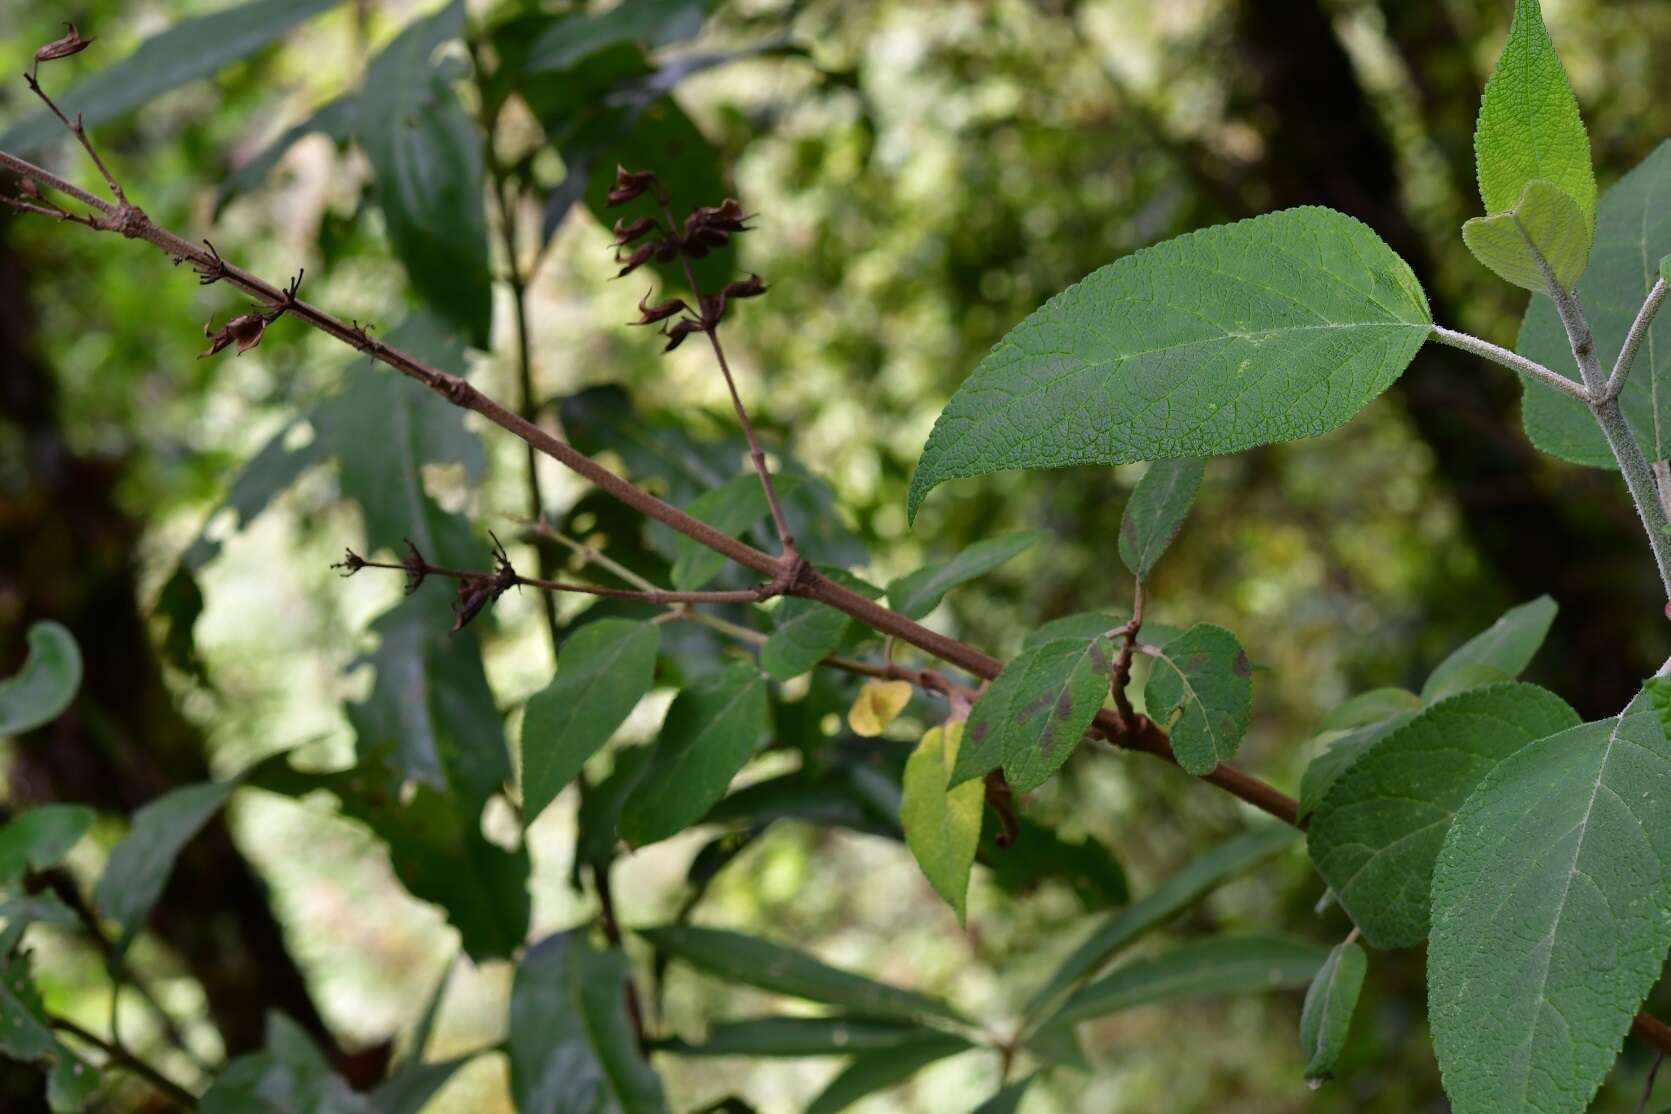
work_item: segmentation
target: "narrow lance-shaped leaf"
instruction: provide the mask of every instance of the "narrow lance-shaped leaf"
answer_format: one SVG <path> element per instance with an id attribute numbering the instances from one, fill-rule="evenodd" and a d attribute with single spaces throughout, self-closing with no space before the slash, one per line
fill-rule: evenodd
<path id="1" fill-rule="evenodd" d="M 805 1114 L 839 1114 L 866 1096 L 901 1083 L 928 1065 L 971 1048 L 969 1041 L 948 1034 L 925 1032 L 920 1038 L 893 1048 L 857 1054 L 850 1063 L 806 1108 Z"/>
<path id="2" fill-rule="evenodd" d="M 1481 197 L 1488 215 L 1514 209 L 1528 181 L 1546 179 L 1575 200 L 1587 224 L 1595 223 L 1596 191 L 1587 132 L 1563 67 L 1544 24 L 1538 0 L 1517 0 L 1505 47 L 1485 87 L 1475 133 L 1476 167 Z"/>
<path id="3" fill-rule="evenodd" d="M 258 0 L 180 21 L 142 43 L 135 52 L 66 91 L 54 94 L 54 99 L 73 120 L 79 113 L 85 126 L 90 129 L 148 103 L 165 92 L 211 74 L 260 50 L 309 18 L 339 4 L 343 0 Z M 67 138 L 62 124 L 43 108 L 33 113 L 0 136 L 0 149 L 26 155 L 55 140 Z"/>
<path id="4" fill-rule="evenodd" d="M 18 673 L 0 682 L 0 737 L 20 734 L 52 721 L 67 708 L 80 685 L 83 667 L 80 651 L 68 629 L 56 621 L 41 621 L 31 625 L 28 632 L 29 654 Z"/>
<path id="5" fill-rule="evenodd" d="M 990 573 L 1050 535 L 1043 531 L 1029 531 L 984 540 L 971 545 L 950 561 L 926 566 L 895 580 L 888 585 L 887 598 L 892 609 L 912 619 L 920 619 L 936 608 L 949 590 Z"/>
<path id="6" fill-rule="evenodd" d="M 1436 667 L 1423 686 L 1421 697 L 1425 704 L 1470 687 L 1470 678 L 1486 677 L 1484 684 L 1513 679 L 1527 668 L 1545 639 L 1557 612 L 1557 604 L 1546 594 L 1509 610 L 1489 627 L 1454 651 Z M 1491 672 L 1475 669 L 1482 666 Z"/>
<path id="7" fill-rule="evenodd" d="M 1030 1087 L 1037 1077 L 1035 1072 L 1001 1088 L 993 1097 L 976 1108 L 973 1114 L 1015 1114 Z"/>
<path id="8" fill-rule="evenodd" d="M 782 601 L 775 616 L 776 628 L 761 649 L 761 666 L 773 680 L 786 681 L 807 672 L 839 648 L 850 626 L 849 616 L 824 604 L 798 597 L 790 597 Z M 838 568 L 825 568 L 824 574 L 872 599 L 881 596 L 880 590 Z"/>
<path id="9" fill-rule="evenodd" d="M 1176 536 L 1194 500 L 1204 473 L 1204 460 L 1197 458 L 1155 461 L 1141 478 L 1128 501 L 1122 516 L 1118 546 L 1121 557 L 1128 570 L 1140 580 L 1147 580 L 1152 568 Z"/>
<path id="10" fill-rule="evenodd" d="M 42 871 L 58 863 L 91 827 L 95 816 L 91 809 L 77 805 L 50 804 L 33 808 L 16 815 L 0 829 L 0 885 L 16 882 L 29 870 Z"/>
<path id="11" fill-rule="evenodd" d="M 692 1044 L 677 1040 L 660 1043 L 658 1050 L 684 1056 L 735 1056 L 790 1057 L 842 1056 L 897 1047 L 925 1034 L 923 1027 L 910 1022 L 837 1015 L 820 1017 L 766 1017 L 711 1024 L 702 1043 Z"/>
<path id="12" fill-rule="evenodd" d="M 1571 292 L 1587 264 L 1592 238 L 1591 222 L 1570 195 L 1549 181 L 1536 178 L 1528 183 L 1514 208 L 1505 212 L 1471 219 L 1463 225 L 1463 241 L 1475 258 L 1507 282 L 1536 293 L 1548 294 L 1551 279 L 1561 291 Z"/>
<path id="13" fill-rule="evenodd" d="M 958 1014 L 941 1001 L 919 993 L 883 984 L 865 977 L 827 965 L 809 955 L 760 938 L 729 931 L 685 925 L 670 925 L 638 931 L 658 952 L 680 959 L 720 978 L 753 986 L 783 995 L 838 1006 L 864 1016 L 915 1019 L 931 1017 L 962 1021 Z"/>
<path id="14" fill-rule="evenodd" d="M 653 684 L 660 628 L 653 623 L 606 619 L 588 624 L 566 642 L 559 653 L 556 675 L 548 686 L 529 699 L 522 726 L 522 776 L 524 821 L 530 824 L 579 773 L 587 761 L 620 726 Z"/>
<path id="15" fill-rule="evenodd" d="M 960 388 L 937 422 L 912 480 L 907 509 L 913 518 L 927 492 L 947 480 L 1009 469 L 1121 463 L 1232 453 L 1263 443 L 1320 435 L 1353 417 L 1402 373 L 1428 334 L 1432 322 L 1426 298 L 1410 268 L 1370 229 L 1350 217 L 1322 208 L 1297 208 L 1186 235 L 1117 260 L 1052 299 L 1008 334 Z"/>
<path id="16" fill-rule="evenodd" d="M 1306 993 L 1300 1024 L 1301 1053 L 1306 1057 L 1305 1078 L 1311 1082 L 1319 1082 L 1330 1078 L 1344 1048 L 1350 1024 L 1367 970 L 1367 955 L 1359 944 L 1348 941 L 1336 946 L 1318 971 Z"/>
<path id="17" fill-rule="evenodd" d="M 425 1061 L 424 1054 L 432 1036 L 444 993 L 451 978 L 453 965 L 449 965 L 434 989 L 412 1036 L 406 1057 L 390 1075 L 369 1094 L 368 1099 L 376 1114 L 420 1114 L 434 1096 L 471 1057 L 464 1055 L 438 1061 Z"/>
<path id="18" fill-rule="evenodd" d="M 1290 826 L 1270 825 L 1242 833 L 1213 848 L 1167 879 L 1151 893 L 1103 921 L 1065 961 L 1049 981 L 1028 1003 L 1027 1016 L 1034 1019 L 1069 989 L 1096 972 L 1126 946 L 1150 930 L 1161 925 L 1231 877 L 1280 851 L 1300 838 L 1300 832 Z"/>
<path id="19" fill-rule="evenodd" d="M 94 905 L 120 925 L 121 933 L 116 945 L 123 951 L 137 934 L 164 887 L 177 856 L 194 835 L 223 807 L 234 785 L 230 782 L 209 782 L 177 788 L 139 808 L 134 814 L 128 835 L 114 848 L 93 894 Z"/>
<path id="20" fill-rule="evenodd" d="M 1178 763 L 1185 771 L 1200 777 L 1234 755 L 1247 729 L 1251 712 L 1251 663 L 1232 633 L 1210 624 L 1197 624 L 1154 651 L 1155 663 L 1145 688 L 1145 703 L 1150 716 L 1169 733 Z"/>
<path id="21" fill-rule="evenodd" d="M 619 823 L 620 835 L 631 845 L 640 846 L 670 837 L 700 820 L 723 795 L 733 778 L 766 737 L 769 727 L 766 678 L 752 664 L 736 663 L 681 692 L 667 713 L 649 768 L 624 804 Z"/>
<path id="22" fill-rule="evenodd" d="M 1486 778 L 1458 811 L 1438 859 L 1433 880 L 1433 924 L 1428 957 L 1429 1012 L 1446 1090 L 1456 1114 L 1500 1114 L 1504 1111 L 1580 1114 L 1611 1068 L 1639 1005 L 1660 974 L 1665 960 L 1665 926 L 1671 919 L 1671 812 L 1671 746 L 1646 698 L 1639 696 L 1620 717 L 1573 728 L 1522 748 Z"/>
<path id="23" fill-rule="evenodd" d="M 1605 192 L 1596 213 L 1594 248 L 1577 292 L 1590 324 L 1599 366 L 1611 369 L 1646 296 L 1660 276 L 1659 260 L 1671 250 L 1671 143 L 1669 139 Z M 1662 310 L 1656 317 L 1636 357 L 1619 402 L 1627 420 L 1650 460 L 1671 459 L 1671 314 Z M 1525 380 L 1523 418 L 1527 434 L 1540 450 L 1576 464 L 1611 469 L 1617 466 L 1588 406 L 1551 388 Z M 1578 383 L 1582 380 L 1556 309 L 1548 299 L 1533 298 L 1523 319 L 1516 351 Z"/>
<path id="24" fill-rule="evenodd" d="M 1576 726 L 1580 718 L 1558 696 L 1530 684 L 1509 683 L 1465 692 L 1438 703 L 1380 739 L 1334 782 L 1311 818 L 1307 840 L 1312 860 L 1368 942 L 1378 948 L 1413 947 L 1426 940 L 1429 924 L 1429 886 L 1434 863 L 1457 809 L 1492 770 L 1527 744 Z"/>
<path id="25" fill-rule="evenodd" d="M 967 886 L 980 838 L 984 807 L 984 787 L 979 783 L 968 783 L 949 790 L 948 782 L 964 732 L 963 721 L 952 721 L 927 731 L 905 765 L 900 815 L 907 845 L 934 889 L 951 905 L 961 923 L 966 919 Z"/>
<path id="26" fill-rule="evenodd" d="M 623 988 L 631 973 L 625 957 L 619 950 L 598 951 L 582 929 L 550 936 L 527 950 L 517 966 L 511 992 L 508 1049 L 511 1091 L 518 1110 L 556 1114 L 591 1114 L 596 1111 L 617 1110 L 624 1114 L 657 1114 L 666 1108 L 660 1081 L 640 1053 L 626 1015 Z"/>
<path id="27" fill-rule="evenodd" d="M 1147 1004 L 1205 995 L 1294 988 L 1308 985 L 1325 960 L 1328 950 L 1308 942 L 1282 937 L 1219 937 L 1187 944 L 1149 958 L 1132 961 L 1076 992 L 1040 1028 L 1069 1024 Z"/>
<path id="28" fill-rule="evenodd" d="M 953 786 L 974 779 L 1001 765 L 1010 784 L 1019 791 L 1028 791 L 1044 783 L 1071 756 L 1107 695 L 1115 653 L 1111 640 L 1100 635 L 1087 641 L 1061 640 L 1034 646 L 1014 658 L 980 697 L 969 715 L 966 750 L 960 754 L 952 779 Z"/>

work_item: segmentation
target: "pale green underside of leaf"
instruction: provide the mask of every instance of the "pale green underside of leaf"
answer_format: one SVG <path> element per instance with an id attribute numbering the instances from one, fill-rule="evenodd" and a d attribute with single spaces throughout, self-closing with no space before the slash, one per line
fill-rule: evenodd
<path id="1" fill-rule="evenodd" d="M 948 789 L 948 781 L 957 756 L 963 724 L 954 722 L 928 730 L 909 758 L 903 774 L 900 813 L 906 844 L 937 893 L 951 905 L 960 923 L 965 920 L 968 882 L 980 839 L 984 805 L 984 786 L 975 782 Z"/>
<path id="2" fill-rule="evenodd" d="M 1330 1078 L 1345 1044 L 1351 1020 L 1368 967 L 1367 955 L 1357 943 L 1343 943 L 1332 950 L 1308 989 L 1302 1012 L 1300 1031 L 1302 1053 L 1308 1059 L 1303 1073 L 1308 1082 Z"/>
<path id="3" fill-rule="evenodd" d="M 1409 267 L 1368 227 L 1340 213 L 1308 206 L 1184 235 L 1118 260 L 1057 295 L 1010 332 L 959 389 L 935 425 L 912 482 L 907 507 L 912 518 L 929 490 L 948 480 L 1008 469 L 1118 463 L 1231 453 L 1260 444 L 1319 435 L 1349 420 L 1399 376 L 1427 336 L 1431 320 L 1425 296 Z"/>
<path id="4" fill-rule="evenodd" d="M 1527 184 L 1513 210 L 1467 221 L 1462 228 L 1464 243 L 1476 259 L 1507 282 L 1535 293 L 1547 293 L 1550 274 L 1562 290 L 1571 291 L 1584 271 L 1591 246 L 1592 224 L 1571 196 L 1549 181 L 1537 178 Z"/>
<path id="5" fill-rule="evenodd" d="M 1507 41 L 1483 93 L 1475 135 L 1476 168 L 1482 200 L 1488 215 L 1514 208 L 1526 184 L 1535 179 L 1550 180 L 1577 203 L 1587 222 L 1595 221 L 1596 191 L 1588 137 L 1563 67 L 1543 23 L 1538 0 L 1518 0 Z"/>
<path id="6" fill-rule="evenodd" d="M 1426 704 L 1467 688 L 1469 671 L 1477 667 L 1485 667 L 1501 675 L 1499 679 L 1513 679 L 1528 667 L 1545 639 L 1559 609 L 1551 597 L 1544 595 L 1508 610 L 1488 628 L 1472 638 L 1445 658 L 1433 671 L 1423 685 L 1421 699 Z"/>
<path id="7" fill-rule="evenodd" d="M 1610 1070 L 1640 1002 L 1661 973 L 1671 913 L 1671 823 L 1671 748 L 1647 699 L 1639 696 L 1621 717 L 1574 728 L 1524 747 L 1487 777 L 1457 813 L 1438 860 L 1433 881 L 1433 923 L 1428 962 L 1429 1013 L 1445 1086 L 1456 1114 L 1580 1114 Z"/>
<path id="8" fill-rule="evenodd" d="M 1429 886 L 1435 860 L 1457 808 L 1490 771 L 1526 744 L 1578 725 L 1578 716 L 1557 696 L 1530 684 L 1511 683 L 1465 692 L 1433 706 L 1380 738 L 1334 781 L 1311 818 L 1307 842 L 1314 864 L 1371 946 L 1379 948 L 1413 947 L 1426 939 L 1429 921 Z"/>
<path id="9" fill-rule="evenodd" d="M 1588 266 L 1577 292 L 1587 314 L 1601 367 L 1611 369 L 1645 296 L 1659 277 L 1661 259 L 1671 250 L 1671 140 L 1666 142 L 1603 195 L 1597 213 L 1595 240 Z M 1659 313 L 1642 344 L 1620 399 L 1623 412 L 1650 460 L 1671 458 L 1671 313 Z M 1599 468 L 1616 468 L 1613 456 L 1587 407 L 1561 393 L 1527 380 L 1524 387 L 1524 424 L 1529 437 L 1540 450 L 1571 462 Z M 1552 302 L 1534 297 L 1522 323 L 1516 351 L 1579 383 L 1580 375 Z"/>
<path id="10" fill-rule="evenodd" d="M 47 620 L 33 623 L 28 630 L 29 653 L 19 673 L 0 681 L 0 738 L 29 731 L 53 720 L 67 708 L 79 687 L 83 672 L 82 656 L 73 636 L 68 629 L 56 621 Z"/>
<path id="11" fill-rule="evenodd" d="M 1148 713 L 1168 734 L 1180 768 L 1199 777 L 1234 755 L 1247 730 L 1251 711 L 1251 662 L 1232 633 L 1210 624 L 1197 624 L 1160 647 L 1144 691 Z"/>
<path id="12" fill-rule="evenodd" d="M 1146 580 L 1155 564 L 1176 536 L 1194 500 L 1204 473 L 1204 460 L 1197 458 L 1155 461 L 1137 484 L 1123 512 L 1118 547 L 1122 560 L 1130 572 L 1140 580 Z"/>

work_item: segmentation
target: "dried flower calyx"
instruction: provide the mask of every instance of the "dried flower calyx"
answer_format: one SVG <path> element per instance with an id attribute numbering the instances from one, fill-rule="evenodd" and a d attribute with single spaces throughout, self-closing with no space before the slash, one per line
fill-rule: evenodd
<path id="1" fill-rule="evenodd" d="M 84 50 L 96 39 L 83 37 L 74 23 L 65 22 L 66 33 L 59 38 L 40 47 L 34 54 L 34 64 L 31 70 L 30 79 L 32 83 L 38 73 L 38 68 L 41 63 L 71 56 Z"/>
<path id="2" fill-rule="evenodd" d="M 460 581 L 453 607 L 456 620 L 450 632 L 456 633 L 475 618 L 478 614 L 512 587 L 518 584 L 519 578 L 502 544 L 496 536 L 490 534 L 494 544 L 493 554 L 496 565 L 494 573 L 468 577 Z"/>
<path id="3" fill-rule="evenodd" d="M 614 184 L 607 195 L 606 202 L 607 208 L 624 204 L 644 194 L 656 181 L 656 175 L 650 171 L 629 171 L 618 165 Z"/>
<path id="4" fill-rule="evenodd" d="M 236 346 L 236 356 L 258 345 L 263 338 L 266 327 L 294 306 L 304 271 L 298 273 L 272 309 L 240 314 L 218 330 L 213 329 L 212 320 L 204 325 L 204 335 L 211 339 L 211 347 L 199 355 L 199 359 L 217 354 L 228 347 Z M 205 284 L 214 279 L 206 279 Z"/>

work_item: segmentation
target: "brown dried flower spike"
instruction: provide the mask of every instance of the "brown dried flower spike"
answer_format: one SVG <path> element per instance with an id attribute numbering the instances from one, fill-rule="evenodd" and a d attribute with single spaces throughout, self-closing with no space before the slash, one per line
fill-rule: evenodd
<path id="1" fill-rule="evenodd" d="M 38 74 L 38 68 L 41 63 L 74 55 L 86 49 L 96 39 L 82 37 L 74 23 L 65 22 L 66 34 L 58 39 L 44 45 L 35 52 L 30 77 L 32 82 Z"/>

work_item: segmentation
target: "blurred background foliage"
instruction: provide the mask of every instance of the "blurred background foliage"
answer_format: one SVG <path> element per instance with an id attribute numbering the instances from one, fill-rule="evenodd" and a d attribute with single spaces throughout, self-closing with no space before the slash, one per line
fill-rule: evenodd
<path id="1" fill-rule="evenodd" d="M 687 77 L 674 96 L 713 146 L 757 228 L 737 254 L 772 290 L 729 316 L 727 334 L 756 423 L 835 489 L 841 523 L 869 548 L 875 583 L 1000 532 L 1044 527 L 1055 539 L 948 599 L 931 623 L 1002 655 L 1045 618 L 1127 602 L 1112 560 L 1119 510 L 1140 469 L 1088 469 L 963 481 L 934 496 L 914 530 L 904 524 L 904 486 L 936 414 L 991 344 L 1042 300 L 1118 255 L 1192 228 L 1292 204 L 1324 203 L 1364 218 L 1415 266 L 1442 322 L 1510 345 L 1525 298 L 1472 263 L 1455 231 L 1476 210 L 1470 139 L 1478 90 L 1511 8 L 1499 0 L 1167 0 L 726 0 L 680 53 L 792 44 Z M 200 571 L 201 616 L 169 578 L 244 461 L 345 377 L 342 348 L 287 322 L 244 357 L 198 361 L 197 323 L 243 310 L 233 291 L 199 286 L 141 249 L 38 220 L 0 220 L 0 666 L 15 667 L 29 619 L 62 616 L 89 651 L 89 710 L 48 748 L 14 746 L 5 788 L 12 804 L 79 798 L 122 812 L 163 790 L 301 743 L 326 759 L 352 746 L 342 702 L 366 687 L 343 668 L 368 646 L 366 622 L 399 596 L 395 580 L 339 580 L 328 567 L 346 545 L 378 547 L 327 473 L 310 474 L 244 529 L 224 512 L 206 523 L 221 551 Z M 1450 648 L 1512 604 L 1549 590 L 1562 616 L 1533 673 L 1589 717 L 1614 712 L 1635 689 L 1660 601 L 1624 498 L 1610 477 L 1558 465 L 1525 446 L 1507 374 L 1446 350 L 1427 350 L 1395 390 L 1334 435 L 1210 462 L 1198 510 L 1154 585 L 1153 617 L 1229 626 L 1256 658 L 1256 726 L 1240 762 L 1281 786 L 1295 787 L 1321 714 L 1355 690 L 1416 682 Z M 191 1042 L 208 1059 L 259 1040 L 261 1000 L 207 1006 L 257 968 L 264 1000 L 375 1063 L 409 1030 L 455 948 L 451 928 L 397 883 L 377 840 L 320 809 L 249 792 L 187 858 L 133 961 L 192 1024 Z M 365 59 L 431 4 L 358 0 L 305 23 L 278 45 L 97 129 L 105 151 L 148 212 L 270 279 L 307 267 L 306 296 L 343 317 L 396 324 L 410 295 L 366 191 L 363 157 L 313 134 L 216 214 L 218 186 L 275 137 L 360 81 Z M 887 980 L 940 992 L 1000 1026 L 1079 934 L 1085 908 L 1061 881 L 1017 898 L 978 870 L 965 934 L 897 842 L 791 822 L 748 845 L 714 882 L 697 920 L 762 933 Z M 1377 955 L 1341 1078 L 1313 1093 L 1301 1084 L 1297 994 L 1215 1000 L 1127 1013 L 1086 1031 L 1094 1073 L 1056 1072 L 1026 1110 L 1443 1111 L 1423 1018 L 1420 954 Z M 546 400 L 608 383 L 700 439 L 729 433 L 725 388 L 698 344 L 662 357 L 657 338 L 628 328 L 648 272 L 614 283 L 604 227 L 579 205 L 567 212 L 529 281 L 534 385 Z M 1029 803 L 1029 814 L 1112 848 L 1139 894 L 1248 818 L 1237 804 L 1146 758 L 1082 753 Z M 1660 0 L 1548 0 L 1544 9 L 1589 122 L 1603 189 L 1671 132 L 1671 6 Z M 15 70 L 70 17 L 101 42 L 51 74 L 63 88 L 179 18 L 222 7 L 207 0 L 84 0 L 0 7 L 0 51 Z M 1311 911 L 1322 890 L 1297 849 L 1199 905 L 1175 931 L 1288 926 L 1332 941 L 1344 922 Z M 662 1060 L 681 1110 L 736 1092 L 764 1111 L 798 1110 L 835 1069 L 825 1061 Z M 490 432 L 482 483 L 436 466 L 423 479 L 440 503 L 506 535 L 527 515 L 521 447 Z M 485 630 L 487 671 L 500 707 L 515 707 L 551 675 L 538 600 L 508 595 Z M 571 887 L 573 791 L 530 830 L 535 934 L 575 923 L 588 905 Z M 624 860 L 614 883 L 623 921 L 653 923 L 678 909 L 701 837 L 689 835 Z M 510 968 L 490 961 L 451 975 L 435 1054 L 467 1050 L 499 1036 Z M 995 1063 L 950 1059 L 860 1110 L 937 1111 L 974 1106 L 998 1077 Z M 761 998 L 673 969 L 665 993 L 669 1028 L 699 1036 L 701 1017 L 745 1015 Z M 105 1021 L 96 957 L 64 939 L 47 998 L 93 1028 Z M 488 1055 L 457 1076 L 431 1110 L 506 1110 L 504 1061 Z M 563 176 L 532 112 L 503 123 L 500 152 L 546 184 Z M 503 399 L 518 390 L 502 284 L 492 347 L 472 356 L 472 380 Z M 1630 1110 L 1649 1062 L 1632 1046 L 1596 1108 Z M 548 507 L 572 507 L 585 489 L 554 469 L 544 476 Z M 470 5 L 482 25 L 542 8 L 531 1 Z M 3 83 L 0 121 L 33 110 L 22 82 Z M 542 214 L 531 204 L 519 223 L 531 258 Z M 53 163 L 88 178 L 79 154 L 57 143 Z M 584 507 L 573 528 L 608 530 Z"/>

